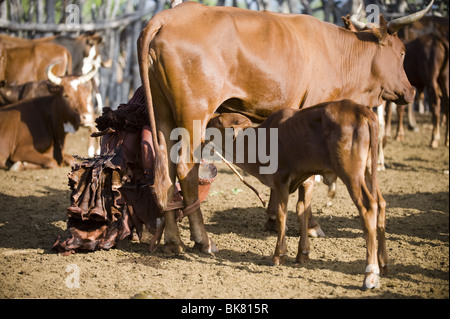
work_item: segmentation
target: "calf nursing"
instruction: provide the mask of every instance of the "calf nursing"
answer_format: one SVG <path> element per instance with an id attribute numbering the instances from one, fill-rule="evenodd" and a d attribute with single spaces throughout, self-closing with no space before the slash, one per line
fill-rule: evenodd
<path id="1" fill-rule="evenodd" d="M 385 244 L 385 201 L 380 192 L 376 179 L 378 123 L 375 114 L 367 108 L 348 100 L 336 102 L 324 103 L 303 110 L 283 109 L 274 113 L 265 120 L 258 128 L 277 128 L 278 138 L 278 168 L 274 174 L 260 174 L 261 163 L 245 161 L 236 165 L 254 176 L 271 189 L 278 208 L 277 219 L 278 237 L 272 261 L 276 265 L 283 263 L 286 252 L 286 219 L 289 194 L 299 189 L 299 197 L 297 205 L 297 211 L 300 228 L 300 237 L 296 263 L 308 261 L 310 248 L 307 232 L 311 211 L 309 207 L 310 203 L 312 183 L 305 182 L 313 175 L 322 175 L 326 183 L 334 182 L 339 177 L 347 187 L 349 193 L 359 212 L 366 239 L 367 250 L 364 288 L 378 287 L 380 270 L 387 272 L 388 259 Z M 241 134 L 248 130 L 251 123 L 245 116 L 237 113 L 225 113 L 215 117 L 209 122 L 208 127 L 214 127 L 225 133 L 225 129 L 230 127 L 242 129 Z M 270 135 L 272 131 L 265 129 L 266 134 Z M 270 141 L 270 136 L 264 136 L 266 141 Z M 254 143 L 252 147 L 258 147 L 259 143 Z M 232 159 L 236 158 L 235 151 Z"/>

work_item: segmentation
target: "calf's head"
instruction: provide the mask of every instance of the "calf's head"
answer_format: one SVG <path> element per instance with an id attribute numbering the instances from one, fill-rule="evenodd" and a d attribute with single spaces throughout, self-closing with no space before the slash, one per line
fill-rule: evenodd
<path id="1" fill-rule="evenodd" d="M 241 114 L 237 113 L 223 113 L 214 115 L 208 123 L 207 128 L 214 128 L 219 129 L 220 133 L 225 133 L 225 128 L 230 128 L 234 129 L 234 136 L 235 138 L 240 131 L 250 127 L 252 127 L 252 122 L 245 116 Z"/>

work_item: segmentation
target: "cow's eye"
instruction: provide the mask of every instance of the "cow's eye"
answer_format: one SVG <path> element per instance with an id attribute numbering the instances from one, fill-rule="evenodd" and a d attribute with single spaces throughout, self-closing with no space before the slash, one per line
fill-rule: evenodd
<path id="1" fill-rule="evenodd" d="M 64 94 L 63 97 L 67 99 L 71 98 L 70 97 L 68 94 Z"/>
<path id="2" fill-rule="evenodd" d="M 405 57 L 405 52 L 401 52 L 401 58 L 404 59 Z"/>

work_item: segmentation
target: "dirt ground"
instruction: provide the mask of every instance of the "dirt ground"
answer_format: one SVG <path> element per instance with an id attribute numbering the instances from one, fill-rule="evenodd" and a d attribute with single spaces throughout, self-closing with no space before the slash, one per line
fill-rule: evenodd
<path id="1" fill-rule="evenodd" d="M 386 148 L 386 170 L 379 173 L 379 183 L 387 204 L 387 247 L 391 263 L 390 274 L 381 278 L 381 288 L 368 291 L 361 290 L 365 265 L 365 245 L 357 211 L 342 182 L 338 182 L 338 192 L 331 206 L 327 206 L 326 186 L 318 183 L 314 191 L 313 210 L 327 237 L 311 239 L 311 261 L 304 266 L 294 267 L 299 235 L 295 210 L 296 194 L 291 195 L 288 222 L 288 253 L 286 265 L 276 267 L 270 266 L 270 257 L 275 247 L 276 235 L 263 229 L 266 218 L 265 210 L 255 195 L 223 164 L 218 164 L 219 174 L 202 208 L 208 233 L 220 250 L 213 257 L 191 250 L 188 221 L 184 220 L 179 226 L 182 238 L 187 247 L 184 255 L 168 256 L 159 251 L 150 254 L 147 243 L 131 242 L 125 248 L 63 256 L 52 252 L 51 248 L 58 234 L 64 239 L 69 235 L 66 229 L 66 209 L 69 205 L 68 168 L 19 172 L 0 171 L 0 299 L 9 298 L 198 298 L 266 298 L 270 299 L 309 298 L 406 298 L 449 299 L 449 149 L 441 145 L 436 151 L 428 147 L 431 132 L 430 115 L 418 117 L 420 132 L 407 132 L 405 143 L 391 141 Z M 82 130 L 67 137 L 66 153 L 86 156 L 87 130 Z M 248 175 L 248 180 L 268 199 L 268 189 Z"/>

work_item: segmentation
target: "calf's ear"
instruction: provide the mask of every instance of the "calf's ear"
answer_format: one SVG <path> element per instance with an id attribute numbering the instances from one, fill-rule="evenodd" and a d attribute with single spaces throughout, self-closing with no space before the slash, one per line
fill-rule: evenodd
<path id="1" fill-rule="evenodd" d="M 217 124 L 222 124 L 220 114 L 214 113 L 216 114 L 213 114 L 208 122 L 207 127 L 216 127 L 219 125 Z"/>

